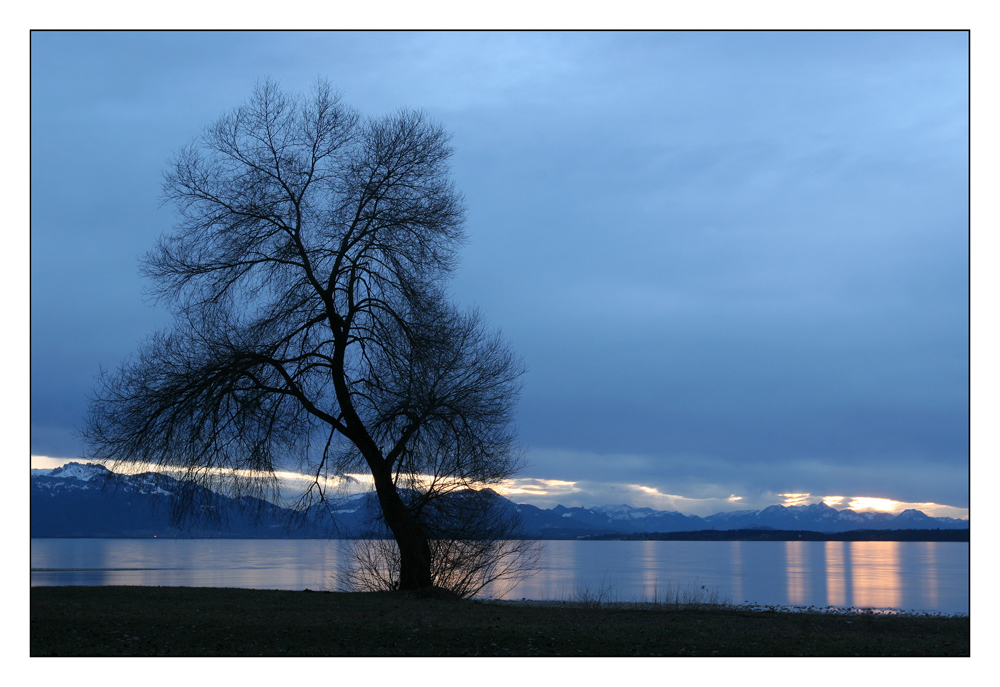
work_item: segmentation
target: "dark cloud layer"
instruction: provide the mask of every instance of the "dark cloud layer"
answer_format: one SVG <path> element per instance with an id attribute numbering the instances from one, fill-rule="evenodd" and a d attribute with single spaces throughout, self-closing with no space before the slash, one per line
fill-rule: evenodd
<path id="1" fill-rule="evenodd" d="M 359 110 L 374 115 L 402 106 L 423 107 L 454 133 L 456 182 L 468 199 L 470 240 L 452 290 L 459 301 L 480 306 L 523 354 L 530 370 L 518 420 L 531 464 L 529 478 L 637 483 L 689 498 L 789 492 L 878 496 L 904 501 L 968 506 L 968 36 L 962 32 L 836 33 L 434 33 L 158 34 L 33 33 L 32 41 L 32 454 L 75 458 L 82 448 L 70 432 L 83 416 L 88 388 L 100 366 L 116 367 L 146 332 L 167 322 L 164 312 L 144 306 L 136 259 L 172 222 L 171 210 L 159 206 L 159 185 L 166 158 L 212 120 L 247 97 L 255 79 L 271 74 L 289 89 L 306 89 L 317 76 L 327 76 Z"/>

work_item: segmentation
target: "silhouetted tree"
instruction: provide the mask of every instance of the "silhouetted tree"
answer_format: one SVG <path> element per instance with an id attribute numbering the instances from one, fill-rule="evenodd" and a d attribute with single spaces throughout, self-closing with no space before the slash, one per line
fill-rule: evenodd
<path id="1" fill-rule="evenodd" d="M 431 575 L 434 586 L 445 588 L 462 597 L 473 596 L 494 582 L 513 583 L 533 573 L 539 552 L 537 542 L 519 536 L 521 522 L 515 506 L 488 489 L 435 494 L 422 491 L 410 492 L 410 503 L 429 536 L 431 556 Z M 401 570 L 399 551 L 386 529 L 384 522 L 379 517 L 365 538 L 347 542 L 345 548 L 350 564 L 341 572 L 340 585 L 350 591 L 381 591 L 398 589 Z"/>
<path id="2" fill-rule="evenodd" d="M 309 97 L 285 95 L 271 80 L 258 84 L 249 100 L 205 130 L 201 138 L 179 152 L 164 179 L 165 198 L 179 209 L 179 224 L 143 258 L 143 272 L 154 281 L 153 296 L 172 307 L 176 325 L 151 336 L 116 374 L 102 373 L 83 433 L 91 456 L 119 467 L 142 462 L 182 471 L 183 478 L 238 497 L 276 497 L 279 470 L 293 463 L 315 479 L 308 495 L 326 499 L 325 476 L 363 470 L 371 474 L 383 521 L 396 545 L 398 589 L 424 588 L 435 582 L 432 538 L 441 522 L 427 515 L 456 492 L 498 485 L 521 465 L 511 422 L 523 368 L 499 333 L 489 332 L 476 312 L 461 312 L 444 294 L 463 236 L 464 206 L 449 177 L 449 136 L 421 112 L 403 111 L 378 119 L 363 119 L 321 82 Z M 514 522 L 503 531 L 515 537 Z"/>

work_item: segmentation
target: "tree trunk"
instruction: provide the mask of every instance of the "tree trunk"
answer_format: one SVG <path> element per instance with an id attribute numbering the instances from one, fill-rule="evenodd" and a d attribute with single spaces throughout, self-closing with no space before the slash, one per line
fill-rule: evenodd
<path id="1" fill-rule="evenodd" d="M 403 503 L 391 479 L 381 479 L 376 475 L 375 486 L 386 524 L 394 536 L 400 555 L 400 568 L 399 589 L 403 591 L 431 587 L 433 583 L 431 572 L 431 556 L 429 544 L 424 530 Z"/>
<path id="2" fill-rule="evenodd" d="M 431 559 L 430 548 L 426 537 L 418 525 L 416 528 L 409 528 L 402 534 L 397 529 L 393 531 L 400 554 L 400 590 L 409 590 L 432 587 L 433 582 L 431 572 Z"/>

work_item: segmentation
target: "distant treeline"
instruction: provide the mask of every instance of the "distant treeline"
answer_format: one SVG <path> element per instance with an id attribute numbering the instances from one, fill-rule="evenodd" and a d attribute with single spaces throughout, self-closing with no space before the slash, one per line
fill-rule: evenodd
<path id="1" fill-rule="evenodd" d="M 682 541 L 880 541 L 969 542 L 970 529 L 910 529 L 888 530 L 858 530 L 829 533 L 810 531 L 770 530 L 738 529 L 740 530 L 706 530 L 687 532 L 672 532 L 592 535 L 580 538 L 587 540 L 620 540 L 625 541 L 648 540 Z"/>

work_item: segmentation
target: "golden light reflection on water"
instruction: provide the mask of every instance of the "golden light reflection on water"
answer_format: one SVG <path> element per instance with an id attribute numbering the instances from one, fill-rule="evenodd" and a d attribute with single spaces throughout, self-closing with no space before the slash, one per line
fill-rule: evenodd
<path id="1" fill-rule="evenodd" d="M 809 592 L 808 585 L 810 574 L 808 563 L 805 556 L 805 542 L 797 541 L 785 541 L 786 575 L 788 582 L 787 592 L 790 605 L 806 605 Z"/>
<path id="2" fill-rule="evenodd" d="M 822 606 L 885 609 L 947 610 L 967 613 L 967 544 L 924 542 L 717 542 L 621 541 L 581 542 L 571 541 L 548 541 L 540 573 L 510 591 L 510 598 L 561 599 L 580 598 L 579 592 L 589 592 L 591 598 L 608 591 L 608 600 L 626 601 L 661 598 L 671 590 L 716 591 L 734 603 L 751 602 L 795 606 Z"/>
<path id="3" fill-rule="evenodd" d="M 902 602 L 902 584 L 900 566 L 900 542 L 877 542 L 880 547 L 864 546 L 875 542 L 848 542 L 851 555 L 851 581 L 854 606 L 878 608 L 891 607 L 899 607 Z"/>
<path id="4" fill-rule="evenodd" d="M 830 541 L 825 542 L 824 551 L 826 567 L 826 578 L 827 600 L 826 605 L 839 606 L 846 606 L 848 597 L 845 555 L 846 542 L 839 542 Z"/>
<path id="5" fill-rule="evenodd" d="M 925 588 L 928 602 L 934 606 L 939 605 L 939 588 L 937 564 L 937 558 L 935 555 L 935 544 L 931 542 L 920 542 L 921 571 L 925 579 Z"/>
<path id="6" fill-rule="evenodd" d="M 808 542 L 785 541 L 785 560 L 786 592 L 789 605 L 808 605 L 825 596 L 825 605 L 843 607 L 874 608 L 899 608 L 903 603 L 904 581 L 902 575 L 901 542 L 824 542 L 819 550 L 809 549 L 816 544 Z M 934 563 L 922 565 L 919 575 L 926 578 L 933 578 Z M 938 603 L 936 581 L 928 580 L 925 588 L 933 588 L 933 595 L 929 600 L 934 606 Z M 933 560 L 933 544 L 925 543 L 927 547 L 924 559 Z M 820 560 L 810 561 L 807 554 L 811 551 L 822 556 Z"/>

